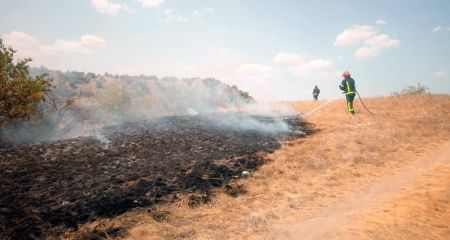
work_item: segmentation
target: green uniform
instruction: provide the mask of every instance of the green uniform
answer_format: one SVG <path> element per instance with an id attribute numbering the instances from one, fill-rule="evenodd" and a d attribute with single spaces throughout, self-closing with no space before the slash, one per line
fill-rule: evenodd
<path id="1" fill-rule="evenodd" d="M 341 84 L 339 86 L 340 89 L 345 92 L 347 103 L 348 112 L 354 114 L 353 103 L 354 98 L 356 93 L 355 82 L 351 77 L 346 77 L 346 78 L 342 80 Z"/>

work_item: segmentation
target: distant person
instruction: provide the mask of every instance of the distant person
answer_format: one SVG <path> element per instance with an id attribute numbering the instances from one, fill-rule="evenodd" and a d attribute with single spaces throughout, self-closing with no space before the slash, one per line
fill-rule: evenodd
<path id="1" fill-rule="evenodd" d="M 320 94 L 320 90 L 316 84 L 315 86 L 312 93 L 313 95 L 314 101 L 317 101 L 318 99 L 318 95 Z"/>
<path id="2" fill-rule="evenodd" d="M 353 106 L 353 101 L 355 97 L 356 90 L 355 85 L 355 80 L 353 79 L 348 71 L 345 71 L 342 76 L 344 77 L 344 78 L 339 86 L 339 88 L 343 91 L 344 91 L 346 97 L 347 103 L 348 112 L 352 114 L 352 116 L 355 112 Z"/>

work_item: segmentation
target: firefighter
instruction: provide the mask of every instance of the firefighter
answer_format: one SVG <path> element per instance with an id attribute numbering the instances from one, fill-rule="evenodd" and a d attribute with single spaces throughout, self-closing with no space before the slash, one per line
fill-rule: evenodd
<path id="1" fill-rule="evenodd" d="M 353 106 L 353 101 L 355 97 L 356 92 L 355 83 L 354 79 L 353 79 L 348 71 L 345 71 L 342 76 L 344 77 L 344 78 L 339 86 L 339 87 L 344 93 L 346 97 L 347 102 L 347 106 L 348 112 L 352 114 L 352 116 L 355 112 Z"/>
<path id="2" fill-rule="evenodd" d="M 315 86 L 312 93 L 314 100 L 315 101 L 319 100 L 318 99 L 318 95 L 320 94 L 320 90 L 316 84 Z"/>

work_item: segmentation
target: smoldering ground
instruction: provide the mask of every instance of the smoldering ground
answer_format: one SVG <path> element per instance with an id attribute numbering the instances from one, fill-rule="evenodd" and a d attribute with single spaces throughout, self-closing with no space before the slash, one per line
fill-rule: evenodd
<path id="1" fill-rule="evenodd" d="M 100 129 L 99 133 L 107 139 L 108 143 L 103 143 L 92 137 L 83 137 L 31 145 L 22 145 L 0 150 L 1 156 L 5 156 L 0 163 L 0 182 L 2 186 L 0 194 L 0 221 L 2 225 L 0 236 L 7 238 L 29 238 L 57 236 L 63 233 L 67 228 L 76 229 L 80 223 L 94 220 L 100 217 L 113 217 L 136 207 L 143 207 L 177 200 L 179 194 L 188 194 L 190 206 L 209 201 L 211 189 L 223 187 L 233 192 L 228 182 L 241 175 L 242 171 L 252 171 L 265 162 L 264 153 L 271 152 L 280 147 L 280 138 L 297 136 L 294 131 L 286 132 L 268 132 L 229 126 L 223 127 L 220 122 L 230 115 L 237 119 L 243 117 L 238 113 L 223 113 L 213 117 L 203 116 L 171 116 L 140 122 L 128 123 Z M 289 129 L 307 132 L 311 131 L 306 124 L 298 119 L 284 120 Z M 245 116 L 256 121 L 268 122 L 273 119 Z"/>

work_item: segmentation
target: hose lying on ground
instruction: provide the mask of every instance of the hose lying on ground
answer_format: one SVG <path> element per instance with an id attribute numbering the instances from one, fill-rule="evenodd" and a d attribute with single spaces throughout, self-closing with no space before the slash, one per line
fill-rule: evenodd
<path id="1" fill-rule="evenodd" d="M 362 98 L 361 98 L 359 93 L 357 90 L 356 92 L 360 101 L 362 105 L 366 111 L 373 115 L 376 115 L 368 109 L 362 100 Z"/>

